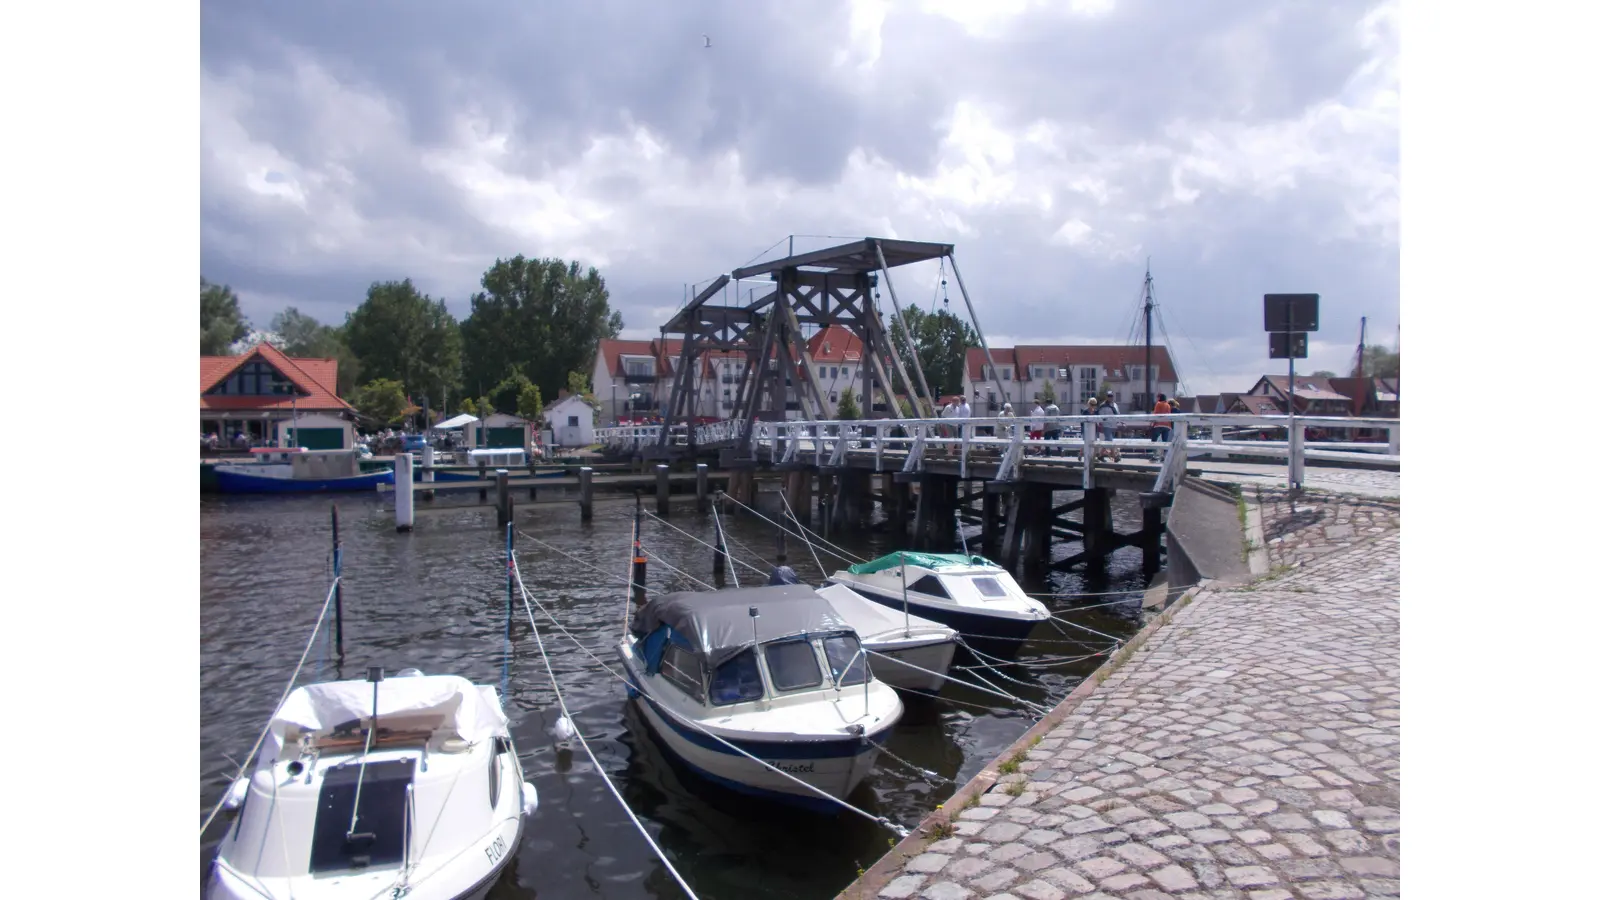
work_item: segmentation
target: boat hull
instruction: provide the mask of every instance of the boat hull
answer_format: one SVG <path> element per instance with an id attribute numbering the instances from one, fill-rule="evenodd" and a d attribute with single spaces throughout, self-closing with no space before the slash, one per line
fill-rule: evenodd
<path id="1" fill-rule="evenodd" d="M 836 813 L 838 805 L 755 762 L 689 725 L 680 723 L 675 715 L 645 693 L 632 686 L 642 680 L 630 664 L 630 692 L 654 737 L 671 755 L 703 778 L 742 794 L 816 812 Z M 829 796 L 843 800 L 873 771 L 880 747 L 892 732 L 893 724 L 860 738 L 852 736 L 815 741 L 728 739 L 731 744 Z"/>
<path id="2" fill-rule="evenodd" d="M 871 666 L 874 677 L 895 688 L 932 693 L 938 693 L 945 683 L 947 671 L 953 660 L 957 646 L 954 640 L 863 642 L 867 647 L 879 655 L 872 657 Z"/>
<path id="3" fill-rule="evenodd" d="M 1007 617 L 926 604 L 913 599 L 903 599 L 899 592 L 891 594 L 860 582 L 830 579 L 829 583 L 844 584 L 867 599 L 896 611 L 908 607 L 911 614 L 940 623 L 958 631 L 964 643 L 983 654 L 1007 660 L 1013 659 L 1017 656 L 1024 641 L 1041 620 Z"/>
<path id="4" fill-rule="evenodd" d="M 215 470 L 216 486 L 218 493 L 229 494 L 311 493 L 373 491 L 380 485 L 391 485 L 395 482 L 393 470 L 347 477 L 323 479 L 301 479 L 244 472 L 230 467 L 219 466 Z"/>

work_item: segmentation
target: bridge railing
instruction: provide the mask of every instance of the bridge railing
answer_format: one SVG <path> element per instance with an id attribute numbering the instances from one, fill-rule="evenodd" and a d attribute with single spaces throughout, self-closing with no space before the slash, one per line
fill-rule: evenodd
<path id="1" fill-rule="evenodd" d="M 1102 451 L 1148 451 L 1162 463 L 1155 489 L 1169 489 L 1183 469 L 1177 462 L 1198 456 L 1225 458 L 1231 453 L 1285 458 L 1291 485 L 1302 484 L 1306 459 L 1330 461 L 1378 460 L 1399 463 L 1399 427 L 1398 419 L 1334 417 L 1245 416 L 1200 414 L 1064 416 L 1037 419 L 1007 417 L 756 422 L 753 427 L 753 442 L 770 449 L 775 462 L 808 462 L 818 465 L 842 465 L 847 451 L 873 452 L 876 470 L 883 471 L 885 451 L 894 454 L 889 463 L 906 472 L 921 471 L 930 453 L 958 457 L 963 478 L 971 454 L 1000 455 L 998 479 L 1016 479 L 1022 462 L 1063 456 L 1081 461 L 1084 487 L 1093 487 L 1096 462 Z M 1169 442 L 1115 436 L 1123 426 L 1150 427 L 1156 422 L 1173 422 Z M 1362 432 L 1384 435 L 1384 440 L 1305 440 L 1308 428 L 1350 435 Z M 1284 440 L 1250 439 L 1246 437 L 1282 432 Z"/>

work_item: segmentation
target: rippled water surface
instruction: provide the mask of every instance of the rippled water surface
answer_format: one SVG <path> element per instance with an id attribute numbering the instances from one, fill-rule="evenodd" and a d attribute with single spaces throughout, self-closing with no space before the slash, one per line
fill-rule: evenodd
<path id="1" fill-rule="evenodd" d="M 375 496 L 341 498 L 203 498 L 201 513 L 201 815 L 210 810 L 270 715 L 304 647 L 331 580 L 329 509 L 338 502 L 344 548 L 345 661 L 341 670 L 333 664 L 331 644 L 315 643 L 300 681 L 363 677 L 367 665 L 458 674 L 481 683 L 506 684 L 506 709 L 524 766 L 541 799 L 514 860 L 490 898 L 673 897 L 682 896 L 581 750 L 557 752 L 547 731 L 556 719 L 554 693 L 519 600 L 507 664 L 504 536 L 488 507 L 421 510 L 413 533 L 400 534 Z M 888 848 L 892 833 L 851 813 L 821 817 L 742 798 L 684 771 L 655 743 L 618 681 L 565 638 L 541 628 L 552 664 L 573 717 L 629 805 L 703 900 L 832 897 Z M 904 764 L 886 757 L 850 802 L 911 827 L 1032 724 L 1003 700 L 951 684 L 936 701 L 909 697 L 906 714 L 887 746 Z M 612 666 L 622 621 L 632 503 L 597 503 L 593 523 L 581 524 L 576 504 L 518 508 L 517 528 L 611 574 L 599 573 L 520 537 L 517 555 L 528 587 L 583 644 Z M 1053 593 L 1127 591 L 1128 603 L 1075 610 L 1119 598 L 1046 599 L 1052 609 L 1107 635 L 1128 636 L 1138 626 L 1139 550 L 1119 549 L 1103 577 L 1057 573 L 1027 589 Z M 1099 661 L 1006 671 L 1016 682 L 983 673 L 1007 691 L 1048 705 L 1068 693 Z M 711 581 L 711 550 L 646 515 L 643 530 L 646 549 L 697 578 Z M 776 557 L 773 526 L 747 514 L 724 518 L 732 554 L 766 571 Z M 1111 644 L 1095 634 L 1044 624 L 1023 651 L 1023 661 L 1088 654 Z M 832 534 L 842 548 L 863 559 L 900 548 L 884 534 Z M 703 540 L 712 536 L 712 521 L 691 506 L 675 508 L 670 523 Z M 819 583 L 821 573 L 803 544 L 790 540 L 788 562 L 806 582 Z M 1119 495 L 1113 510 L 1120 531 L 1138 528 L 1137 498 Z M 202 879 L 229 816 L 225 812 L 201 842 Z M 651 589 L 689 586 L 688 582 L 652 564 Z M 823 554 L 829 572 L 846 564 Z M 740 568 L 745 584 L 762 576 Z"/>

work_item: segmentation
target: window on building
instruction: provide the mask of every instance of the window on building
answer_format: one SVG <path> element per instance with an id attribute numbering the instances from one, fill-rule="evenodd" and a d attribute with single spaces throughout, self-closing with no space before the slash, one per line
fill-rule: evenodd
<path id="1" fill-rule="evenodd" d="M 850 370 L 848 366 L 843 366 L 840 370 L 842 377 L 846 378 L 850 378 Z"/>
<path id="2" fill-rule="evenodd" d="M 1012 371 L 1011 367 L 1003 367 L 1001 380 L 1006 381 L 1010 381 L 1012 377 Z"/>
<path id="3" fill-rule="evenodd" d="M 836 392 L 830 392 L 830 402 L 837 403 L 840 395 Z"/>
<path id="4" fill-rule="evenodd" d="M 309 396 L 306 392 L 297 389 L 292 382 L 267 363 L 257 360 L 245 364 L 223 381 L 208 391 L 208 395 L 229 396 Z"/>
<path id="5" fill-rule="evenodd" d="M 1070 381 L 1070 369 L 1065 367 L 1057 368 L 1055 378 L 1059 381 Z"/>
<path id="6" fill-rule="evenodd" d="M 1079 383 L 1079 400 L 1080 404 L 1086 404 L 1087 400 L 1097 395 L 1100 382 L 1098 369 L 1090 367 L 1091 368 L 1080 368 L 1078 373 Z"/>
<path id="7" fill-rule="evenodd" d="M 567 418 L 567 425 L 570 427 L 575 427 L 579 425 L 579 417 L 575 415 L 569 415 Z"/>

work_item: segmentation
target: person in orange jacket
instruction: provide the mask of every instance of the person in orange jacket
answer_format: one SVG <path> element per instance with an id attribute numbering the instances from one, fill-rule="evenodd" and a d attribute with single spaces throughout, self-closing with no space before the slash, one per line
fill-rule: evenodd
<path id="1" fill-rule="evenodd" d="M 1168 420 L 1154 420 L 1152 426 L 1151 441 L 1164 443 L 1171 441 L 1171 432 L 1172 422 Z M 1157 415 L 1171 415 L 1173 410 L 1164 393 L 1160 393 L 1153 409 L 1153 413 Z"/>

